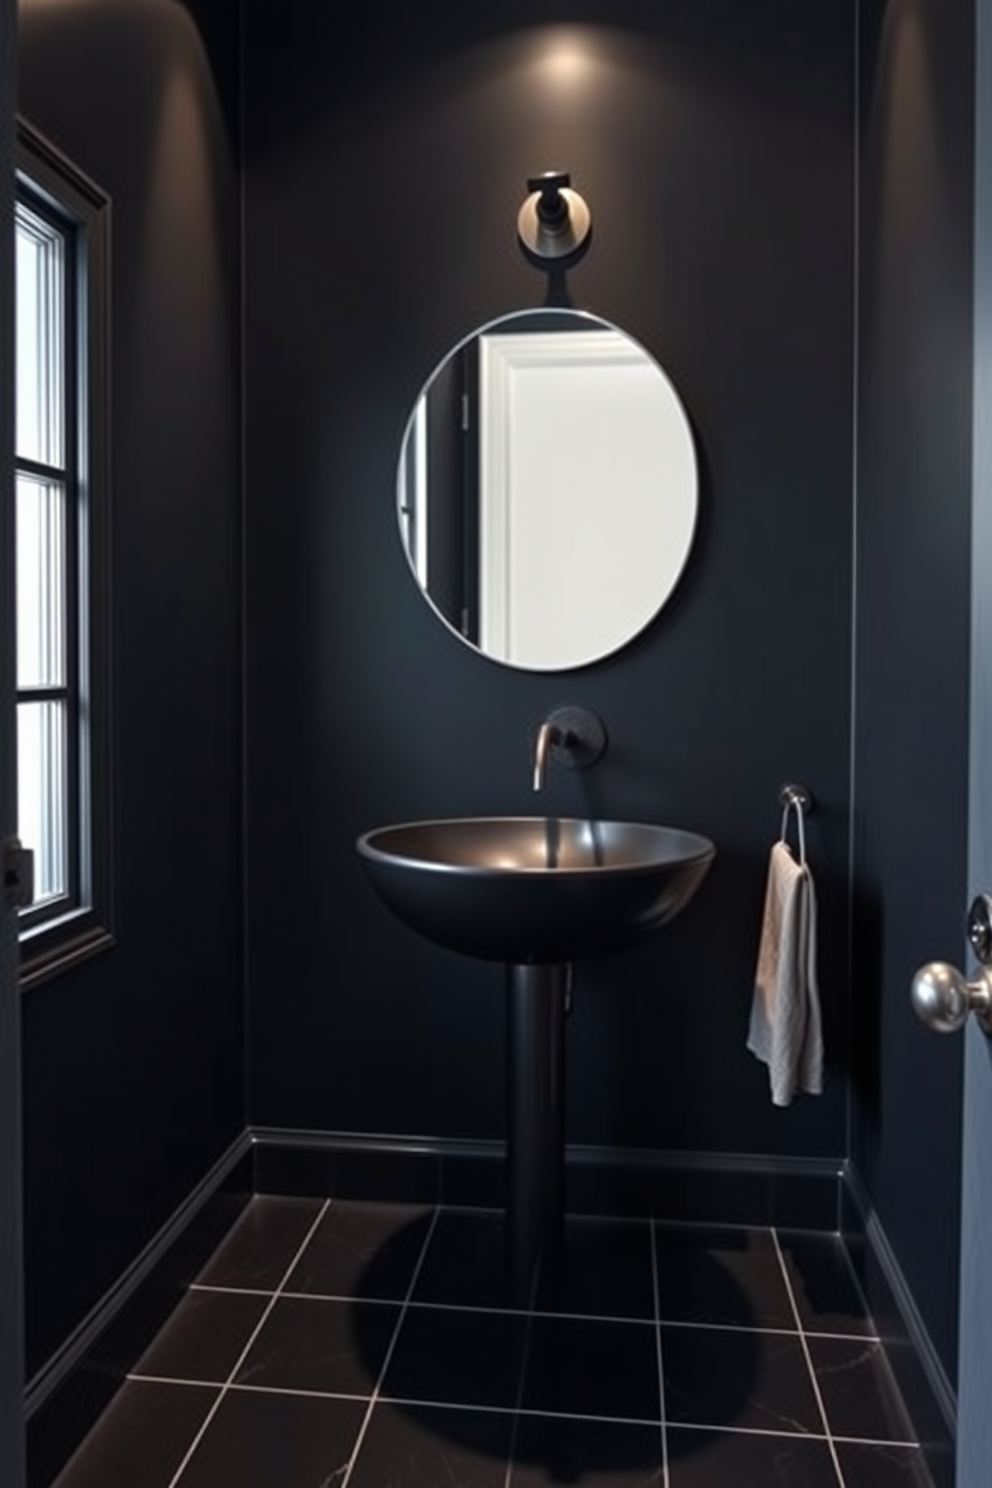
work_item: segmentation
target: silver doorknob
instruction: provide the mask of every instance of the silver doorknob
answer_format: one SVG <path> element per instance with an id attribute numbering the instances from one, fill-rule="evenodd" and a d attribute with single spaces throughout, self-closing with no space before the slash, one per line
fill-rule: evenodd
<path id="1" fill-rule="evenodd" d="M 958 1031 L 966 1022 L 969 1012 L 973 1012 L 987 1033 L 992 1033 L 992 973 L 984 967 L 977 971 L 974 980 L 970 981 L 951 964 L 934 961 L 917 970 L 911 985 L 911 1000 L 914 1009 L 924 1024 L 934 1031 L 945 1033 Z"/>

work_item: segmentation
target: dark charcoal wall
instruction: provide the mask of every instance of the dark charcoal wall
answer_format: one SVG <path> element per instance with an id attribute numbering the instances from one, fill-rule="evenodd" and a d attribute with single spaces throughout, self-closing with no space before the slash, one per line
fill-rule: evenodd
<path id="1" fill-rule="evenodd" d="M 237 421 L 237 184 L 234 147 L 225 132 L 209 63 L 189 12 L 167 0 L 91 0 L 69 6 L 22 0 L 20 19 L 20 109 L 113 196 L 112 515 L 115 814 L 119 916 L 117 947 L 24 996 L 27 1294 L 30 1373 L 111 1284 L 243 1126 L 240 957 L 239 520 Z M 237 57 L 233 12 L 227 22 L 226 56 Z M 210 17 L 220 40 L 224 14 Z"/>
<path id="2" fill-rule="evenodd" d="M 406 7 L 388 19 L 287 0 L 279 8 L 246 7 L 246 167 L 251 1118 L 257 1123 L 494 1137 L 502 1131 L 503 1008 L 500 971 L 431 948 L 392 922 L 361 878 L 351 843 L 370 824 L 428 814 L 531 810 L 528 757 L 538 721 L 562 700 L 594 705 L 611 726 L 611 753 L 592 779 L 552 774 L 546 807 L 674 821 L 711 833 L 721 855 L 695 906 L 650 947 L 582 970 L 569 1035 L 569 1135 L 574 1141 L 832 1156 L 852 1149 L 948 1369 L 953 1369 L 960 1050 L 915 1028 L 905 988 L 918 961 L 957 950 L 964 889 L 967 395 L 970 8 L 965 0 L 862 0 L 861 326 L 856 570 L 851 563 L 854 5 L 784 0 L 593 3 Z M 121 943 L 115 951 L 24 999 L 31 1362 L 63 1338 L 240 1127 L 237 390 L 237 215 L 230 133 L 239 105 L 233 5 L 198 6 L 212 71 L 184 10 L 163 0 L 96 0 L 65 7 L 21 0 L 21 108 L 113 193 L 115 208 L 115 654 Z M 540 302 L 544 281 L 519 256 L 512 229 L 527 173 L 563 163 L 595 212 L 594 248 L 570 279 L 575 302 L 616 320 L 659 357 L 683 395 L 699 439 L 703 506 L 696 552 L 673 604 L 620 656 L 564 677 L 515 674 L 473 656 L 443 631 L 414 590 L 395 535 L 394 470 L 404 419 L 426 373 L 453 342 L 491 316 Z M 767 850 L 777 828 L 777 788 L 785 777 L 805 779 L 818 801 L 809 839 L 820 894 L 829 1091 L 779 1113 L 743 1044 Z M 848 844 L 852 575 L 857 572 L 856 1023 L 848 1036 Z M 542 65 L 565 18 L 586 67 L 554 80 Z"/>
<path id="3" fill-rule="evenodd" d="M 908 988 L 916 966 L 935 958 L 961 962 L 967 889 L 967 788 L 970 543 L 972 123 L 973 7 L 964 0 L 910 0 L 865 7 L 861 248 L 861 316 L 857 614 L 857 927 L 854 994 L 855 1093 L 852 1150 L 941 1357 L 953 1377 L 956 1359 L 962 1039 L 937 1039 L 909 1011 Z"/>
<path id="4" fill-rule="evenodd" d="M 536 726 L 553 705 L 574 700 L 599 710 L 611 731 L 611 752 L 589 780 L 554 770 L 543 807 L 678 823 L 713 835 L 720 858 L 693 907 L 650 946 L 581 970 L 567 1041 L 569 1139 L 675 1149 L 823 1155 L 845 1151 L 851 556 L 854 34 L 851 6 L 778 0 L 676 0 L 670 4 L 424 4 L 388 13 L 288 0 L 246 9 L 246 190 L 250 1117 L 260 1123 L 316 1128 L 494 1137 L 502 1134 L 503 1006 L 501 969 L 435 949 L 392 921 L 363 879 L 352 846 L 360 830 L 422 815 L 533 811 L 528 765 Z M 530 172 L 567 166 L 595 213 L 593 250 L 569 278 L 574 301 L 619 323 L 660 359 L 681 392 L 698 433 L 703 509 L 694 556 L 674 601 L 641 638 L 613 659 L 564 676 L 515 673 L 478 658 L 445 632 L 415 590 L 399 545 L 394 512 L 395 469 L 405 418 L 425 376 L 453 342 L 496 314 L 541 303 L 545 284 L 516 248 L 515 218 Z M 823 987 L 830 1059 L 826 1095 L 774 1111 L 763 1070 L 744 1049 L 768 849 L 779 828 L 779 783 L 804 779 L 818 800 L 809 840 L 821 898 Z M 563 16 L 585 64 L 561 76 L 546 67 Z"/>

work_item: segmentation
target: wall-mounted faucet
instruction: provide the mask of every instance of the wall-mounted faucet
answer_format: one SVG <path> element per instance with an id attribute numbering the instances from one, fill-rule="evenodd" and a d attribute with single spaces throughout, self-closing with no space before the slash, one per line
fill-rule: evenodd
<path id="1" fill-rule="evenodd" d="M 533 782 L 534 792 L 543 789 L 549 755 L 567 768 L 584 769 L 594 764 L 601 758 L 607 746 L 607 731 L 598 715 L 583 707 L 569 705 L 556 709 L 544 720 L 538 731 L 534 755 Z"/>
<path id="2" fill-rule="evenodd" d="M 538 732 L 534 757 L 533 786 L 534 792 L 543 789 L 546 770 L 547 753 L 551 743 L 559 741 L 559 728 L 549 720 L 545 720 L 541 725 Z"/>

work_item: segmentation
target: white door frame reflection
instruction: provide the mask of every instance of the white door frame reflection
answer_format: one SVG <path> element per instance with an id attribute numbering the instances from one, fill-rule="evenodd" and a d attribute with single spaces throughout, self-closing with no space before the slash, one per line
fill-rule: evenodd
<path id="1" fill-rule="evenodd" d="M 541 309 L 495 321 L 458 344 L 429 378 L 407 425 L 399 467 L 399 515 L 405 551 L 418 584 L 442 620 L 464 640 L 496 661 L 529 670 L 556 671 L 587 664 L 618 650 L 648 625 L 672 593 L 683 570 L 693 540 L 698 503 L 697 465 L 689 421 L 669 378 L 641 346 L 616 328 L 584 312 Z"/>

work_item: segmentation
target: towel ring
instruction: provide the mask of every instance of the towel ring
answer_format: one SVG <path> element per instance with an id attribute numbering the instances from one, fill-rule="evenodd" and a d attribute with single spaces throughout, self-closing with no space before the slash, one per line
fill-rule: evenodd
<path id="1" fill-rule="evenodd" d="M 779 799 L 783 806 L 781 830 L 781 840 L 786 842 L 789 810 L 793 810 L 796 816 L 801 866 L 806 868 L 806 853 L 804 824 L 806 815 L 812 808 L 812 799 L 810 793 L 804 786 L 794 783 L 787 783 L 782 786 L 779 793 Z"/>

